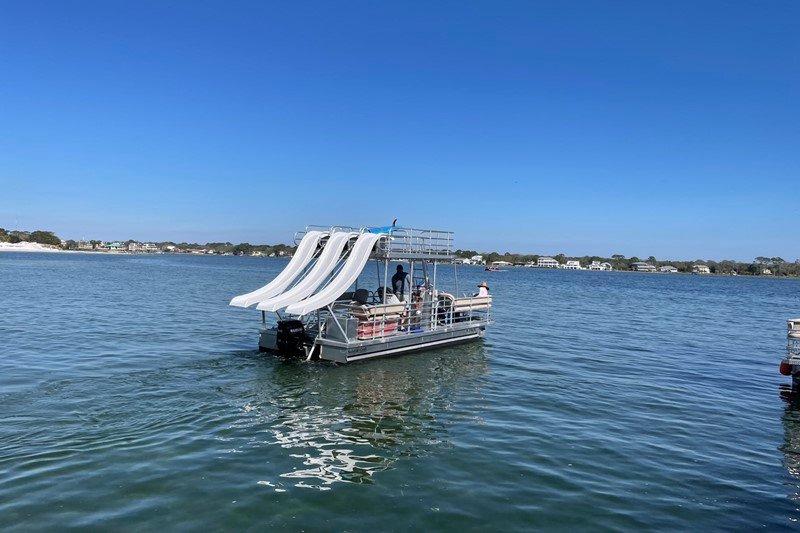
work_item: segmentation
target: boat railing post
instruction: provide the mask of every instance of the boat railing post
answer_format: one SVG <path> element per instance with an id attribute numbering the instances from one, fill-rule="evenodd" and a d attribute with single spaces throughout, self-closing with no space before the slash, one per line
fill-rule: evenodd
<path id="1" fill-rule="evenodd" d="M 415 317 L 413 315 L 415 307 L 413 300 L 413 292 L 414 286 L 413 282 L 414 270 L 414 260 L 410 258 L 409 262 L 410 266 L 410 285 L 408 288 L 409 310 L 409 321 L 407 329 L 407 333 L 411 334 L 412 325 Z"/>
<path id="2" fill-rule="evenodd" d="M 383 297 L 381 301 L 386 302 L 387 291 L 388 279 L 388 273 L 389 261 L 388 254 L 386 260 L 385 258 L 384 270 L 383 293 Z"/>

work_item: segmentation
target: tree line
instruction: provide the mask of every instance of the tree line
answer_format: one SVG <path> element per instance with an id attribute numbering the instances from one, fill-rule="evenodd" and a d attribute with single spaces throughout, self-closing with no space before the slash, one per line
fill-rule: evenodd
<path id="1" fill-rule="evenodd" d="M 163 241 L 151 243 L 163 250 L 173 246 L 175 250 L 186 251 L 207 250 L 218 254 L 231 253 L 235 255 L 249 255 L 256 251 L 266 255 L 274 254 L 280 255 L 293 253 L 296 247 L 283 244 L 256 244 L 244 243 L 234 244 L 230 242 L 211 242 L 203 244 L 182 242 Z M 23 242 L 31 242 L 62 247 L 68 250 L 79 250 L 79 241 L 66 240 L 62 246 L 62 240 L 52 232 L 40 230 L 30 232 L 23 230 L 8 230 L 0 227 L 0 242 L 18 243 Z M 97 240 L 85 241 L 94 249 L 100 249 L 103 241 Z M 110 242 L 119 242 L 126 246 L 137 241 L 130 239 Z"/>
<path id="2" fill-rule="evenodd" d="M 578 260 L 584 268 L 594 261 L 610 263 L 615 270 L 632 270 L 633 263 L 644 262 L 651 264 L 656 267 L 667 266 L 673 266 L 680 272 L 691 273 L 693 265 L 700 264 L 708 266 L 711 273 L 722 274 L 763 275 L 767 271 L 776 276 L 800 276 L 800 259 L 793 262 L 789 262 L 780 257 L 769 257 L 761 256 L 757 257 L 751 262 L 743 262 L 732 260 L 714 260 L 698 259 L 690 261 L 680 261 L 661 259 L 651 256 L 644 258 L 633 256 L 628 258 L 621 254 L 615 254 L 610 257 L 596 256 L 568 256 L 562 253 L 553 255 L 533 254 L 522 254 L 490 252 L 480 253 L 474 250 L 456 250 L 455 255 L 460 258 L 469 258 L 476 255 L 482 255 L 485 262 L 490 263 L 494 261 L 506 261 L 513 264 L 521 264 L 536 263 L 540 257 L 551 257 L 562 264 L 569 260 Z"/>
<path id="3" fill-rule="evenodd" d="M 53 232 L 40 230 L 30 232 L 21 230 L 7 230 L 4 228 L 0 228 L 0 242 L 8 242 L 13 243 L 26 242 L 30 242 L 42 244 L 60 246 L 61 244 L 61 239 L 56 236 Z"/>

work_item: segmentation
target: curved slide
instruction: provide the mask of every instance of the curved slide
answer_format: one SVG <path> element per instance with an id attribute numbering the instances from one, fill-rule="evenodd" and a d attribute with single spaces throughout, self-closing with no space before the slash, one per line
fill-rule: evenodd
<path id="1" fill-rule="evenodd" d="M 286 312 L 290 314 L 303 315 L 332 303 L 356 281 L 368 259 L 377 241 L 386 234 L 378 234 L 366 233 L 360 235 L 351 251 L 350 256 L 337 276 L 319 292 L 305 299 L 290 305 L 286 308 Z"/>
<path id="2" fill-rule="evenodd" d="M 311 261 L 321 239 L 326 233 L 318 231 L 309 231 L 302 239 L 294 255 L 284 270 L 269 283 L 257 290 L 246 294 L 234 297 L 228 305 L 242 307 L 247 307 L 281 293 L 303 270 Z"/>
<path id="3" fill-rule="evenodd" d="M 337 232 L 330 237 L 312 270 L 305 277 L 289 290 L 260 302 L 256 309 L 264 311 L 275 311 L 285 306 L 301 300 L 312 294 L 335 268 L 347 242 L 358 235 L 357 233 Z"/>

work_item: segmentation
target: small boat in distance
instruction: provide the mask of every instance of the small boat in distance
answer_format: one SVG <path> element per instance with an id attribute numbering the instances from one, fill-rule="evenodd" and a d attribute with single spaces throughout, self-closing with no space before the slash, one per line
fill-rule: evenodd
<path id="1" fill-rule="evenodd" d="M 252 292 L 233 298 L 229 305 L 241 307 L 255 306 L 261 313 L 259 350 L 298 358 L 327 360 L 343 363 L 440 347 L 483 338 L 485 327 L 493 322 L 491 315 L 492 296 L 459 295 L 457 272 L 452 278 L 454 286 L 447 292 L 440 288 L 439 266 L 443 263 L 456 269 L 452 232 L 424 229 L 393 227 L 330 227 L 310 226 L 295 235 L 296 252 L 286 267 L 268 284 Z M 267 312 L 276 314 L 274 323 L 267 320 Z M 375 263 L 375 268 L 366 268 L 369 262 Z"/>
<path id="2" fill-rule="evenodd" d="M 505 261 L 492 261 L 485 269 L 485 271 L 494 272 L 500 272 L 502 271 L 500 267 L 508 267 L 512 266 L 512 263 Z"/>

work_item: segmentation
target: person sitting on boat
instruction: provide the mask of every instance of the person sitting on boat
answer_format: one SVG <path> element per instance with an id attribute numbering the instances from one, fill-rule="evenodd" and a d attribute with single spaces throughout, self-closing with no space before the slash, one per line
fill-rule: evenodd
<path id="1" fill-rule="evenodd" d="M 415 295 L 415 301 L 422 301 L 428 288 L 425 280 L 423 279 L 418 281 L 416 290 Z"/>
<path id="2" fill-rule="evenodd" d="M 396 272 L 391 279 L 394 294 L 402 301 L 406 301 L 411 288 L 411 282 L 408 273 L 404 272 L 403 265 L 397 265 Z"/>
<path id="3" fill-rule="evenodd" d="M 486 282 L 482 281 L 478 286 L 479 291 L 473 296 L 480 297 L 484 297 L 489 296 L 489 288 Z"/>

